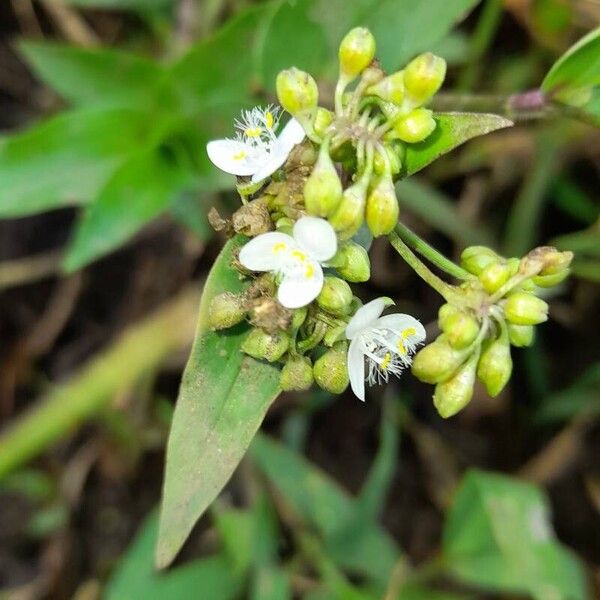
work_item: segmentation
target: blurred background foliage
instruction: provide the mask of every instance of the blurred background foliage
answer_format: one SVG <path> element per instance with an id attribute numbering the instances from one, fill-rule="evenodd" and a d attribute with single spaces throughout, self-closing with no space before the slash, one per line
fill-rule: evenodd
<path id="1" fill-rule="evenodd" d="M 517 354 L 514 380 L 502 396 L 491 401 L 481 389 L 461 416 L 442 423 L 432 408 L 427 388 L 406 375 L 363 405 L 349 394 L 334 400 L 321 392 L 281 396 L 228 487 L 197 527 L 174 568 L 157 576 L 152 565 L 164 446 L 183 364 L 191 343 L 200 286 L 223 241 L 210 232 L 205 215 L 213 205 L 226 214 L 237 204 L 230 179 L 210 166 L 203 147 L 210 138 L 228 136 L 239 109 L 272 100 L 276 72 L 293 64 L 318 76 L 323 86 L 333 85 L 337 44 L 347 29 L 360 23 L 373 29 L 384 68 L 395 69 L 424 49 L 443 55 L 452 68 L 440 101 L 445 109 L 503 112 L 509 94 L 551 85 L 567 71 L 576 90 L 582 63 L 593 93 L 582 101 L 587 121 L 597 121 L 600 110 L 600 51 L 596 40 L 557 73 L 548 70 L 569 46 L 600 24 L 600 5 L 594 0 L 358 0 L 271 0 L 10 0 L 0 6 L 0 420 L 0 598 L 180 598 L 325 599 L 592 598 L 600 586 L 598 424 L 600 375 L 598 301 L 600 258 L 598 178 L 600 135 L 588 122 L 537 114 L 510 129 L 474 140 L 398 185 L 403 221 L 453 257 L 467 244 L 485 243 L 514 255 L 546 242 L 577 253 L 573 277 L 551 301 L 551 320 L 534 346 Z M 426 324 L 434 320 L 440 302 L 382 243 L 373 247 L 373 277 L 364 290 L 365 299 L 386 293 Z"/>

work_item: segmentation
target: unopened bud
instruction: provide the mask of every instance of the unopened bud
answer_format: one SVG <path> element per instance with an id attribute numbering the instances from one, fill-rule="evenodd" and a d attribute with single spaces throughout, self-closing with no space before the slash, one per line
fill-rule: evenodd
<path id="1" fill-rule="evenodd" d="M 347 78 L 354 78 L 360 74 L 371 62 L 375 56 L 376 46 L 375 38 L 367 28 L 361 27 L 356 27 L 348 32 L 341 42 L 339 49 L 339 53 L 340 72 Z"/>
<path id="2" fill-rule="evenodd" d="M 276 89 L 279 102 L 284 109 L 294 116 L 301 114 L 314 114 L 318 103 L 318 88 L 316 83 L 311 75 L 294 67 L 279 72 L 276 79 Z"/>
<path id="3" fill-rule="evenodd" d="M 370 261 L 366 249 L 359 244 L 349 241 L 342 246 L 337 254 L 340 261 L 340 266 L 337 266 L 336 269 L 340 276 L 347 281 L 356 283 L 370 280 Z"/>
<path id="4" fill-rule="evenodd" d="M 338 206 L 342 197 L 342 184 L 329 153 L 329 145 L 325 142 L 321 147 L 318 159 L 311 174 L 307 180 L 304 187 L 304 199 L 306 208 L 309 214 L 322 217 L 326 217 L 332 213 Z"/>
<path id="5" fill-rule="evenodd" d="M 324 353 L 314 364 L 313 372 L 316 383 L 323 389 L 331 393 L 340 394 L 347 388 L 349 381 L 347 366 L 347 343 L 343 341 L 337 343 L 329 350 Z"/>
<path id="6" fill-rule="evenodd" d="M 446 63 L 444 59 L 429 52 L 418 56 L 409 63 L 405 69 L 404 78 L 404 83 L 407 95 L 418 105 L 425 104 L 440 88 L 444 80 L 446 72 Z"/>
<path id="7" fill-rule="evenodd" d="M 396 149 L 387 143 L 384 145 L 385 157 L 378 151 L 374 153 L 373 168 L 375 175 L 383 175 L 389 172 L 393 175 L 399 174 L 402 165 L 402 161 L 400 155 Z"/>
<path id="8" fill-rule="evenodd" d="M 505 317 L 512 323 L 519 325 L 535 325 L 546 321 L 548 317 L 548 305 L 546 302 L 532 294 L 525 292 L 515 292 L 508 297 L 504 306 Z"/>
<path id="9" fill-rule="evenodd" d="M 532 282 L 538 287 L 547 288 L 557 285 L 563 281 L 569 276 L 570 270 L 567 268 L 562 271 L 556 273 L 545 275 L 539 275 L 532 278 Z"/>
<path id="10" fill-rule="evenodd" d="M 244 319 L 246 312 L 243 307 L 243 300 L 241 296 L 228 292 L 224 292 L 213 297 L 210 302 L 208 315 L 209 317 L 209 326 L 215 330 L 229 328 L 239 323 Z"/>
<path id="11" fill-rule="evenodd" d="M 545 265 L 539 274 L 543 276 L 555 274 L 562 272 L 570 267 L 572 261 L 574 256 L 573 252 L 569 251 L 560 252 L 551 247 L 545 257 Z"/>
<path id="12" fill-rule="evenodd" d="M 429 109 L 421 108 L 416 108 L 407 115 L 401 118 L 394 123 L 394 134 L 401 140 L 408 143 L 417 143 L 424 140 L 433 132 L 436 127 L 436 122 L 433 117 L 433 113 Z"/>
<path id="13" fill-rule="evenodd" d="M 450 319 L 455 315 L 461 313 L 461 310 L 455 306 L 449 303 L 441 305 L 438 311 L 438 324 L 441 330 L 444 331 L 447 329 L 447 324 Z"/>
<path id="14" fill-rule="evenodd" d="M 377 96 L 387 102 L 390 102 L 398 106 L 402 105 L 405 96 L 404 81 L 404 71 L 398 71 L 380 80 L 377 84 L 370 86 L 367 90 L 367 94 Z"/>
<path id="15" fill-rule="evenodd" d="M 309 358 L 301 356 L 295 356 L 289 358 L 283 367 L 280 376 L 280 386 L 283 391 L 301 391 L 308 390 L 311 386 L 314 380 L 313 373 L 313 368 Z"/>
<path id="16" fill-rule="evenodd" d="M 286 217 L 282 217 L 277 220 L 275 225 L 277 231 L 291 235 L 293 231 L 293 227 L 295 222 L 293 219 Z"/>
<path id="17" fill-rule="evenodd" d="M 332 215 L 329 217 L 329 221 L 333 228 L 338 232 L 341 239 L 348 239 L 356 233 L 363 223 L 365 210 L 367 181 L 362 178 L 343 191 L 342 198 L 339 205 Z"/>
<path id="18" fill-rule="evenodd" d="M 490 341 L 484 345 L 477 367 L 477 377 L 485 386 L 488 393 L 491 397 L 495 397 L 502 391 L 509 380 L 511 375 L 513 366 L 508 335 L 504 332 L 498 339 Z"/>
<path id="19" fill-rule="evenodd" d="M 459 350 L 467 347 L 474 342 L 480 330 L 480 326 L 477 320 L 472 316 L 462 311 L 457 311 L 442 320 L 444 324 L 442 328 L 450 345 L 454 348 Z"/>
<path id="20" fill-rule="evenodd" d="M 267 333 L 258 327 L 250 331 L 248 335 L 243 341 L 241 345 L 241 350 L 245 353 L 254 358 L 267 360 L 269 362 L 274 362 L 280 359 L 284 355 L 288 348 L 289 344 L 289 337 L 285 332 L 271 333 Z"/>
<path id="21" fill-rule="evenodd" d="M 460 367 L 452 377 L 436 386 L 433 398 L 434 405 L 441 417 L 448 418 L 456 414 L 466 406 L 472 399 L 476 373 L 477 357 L 475 353 L 465 364 Z"/>
<path id="22" fill-rule="evenodd" d="M 308 312 L 308 307 L 304 306 L 293 311 L 292 321 L 291 326 L 292 330 L 295 331 L 299 329 L 303 324 L 306 319 Z"/>
<path id="23" fill-rule="evenodd" d="M 514 346 L 519 347 L 527 347 L 532 345 L 535 338 L 535 328 L 531 325 L 518 325 L 511 323 L 507 323 L 507 329 L 510 343 Z"/>
<path id="24" fill-rule="evenodd" d="M 487 266 L 500 260 L 500 258 L 494 251 L 487 247 L 483 246 L 472 246 L 465 248 L 461 254 L 461 265 L 472 274 L 479 275 Z"/>
<path id="25" fill-rule="evenodd" d="M 412 373 L 423 382 L 435 384 L 447 380 L 456 370 L 465 359 L 469 352 L 457 350 L 450 345 L 446 337 L 443 333 L 433 342 L 421 349 L 415 356 L 412 365 Z"/>
<path id="26" fill-rule="evenodd" d="M 343 316 L 348 314 L 353 296 L 351 288 L 345 280 L 332 276 L 325 276 L 322 289 L 316 299 L 319 306 L 324 310 L 338 316 Z"/>
<path id="27" fill-rule="evenodd" d="M 331 111 L 322 107 L 318 107 L 316 111 L 315 121 L 313 126 L 316 134 L 322 138 L 326 137 L 327 130 L 332 122 L 335 114 Z"/>
<path id="28" fill-rule="evenodd" d="M 376 237 L 390 233 L 398 223 L 399 207 L 391 174 L 387 173 L 379 177 L 367 198 L 366 209 L 366 222 L 372 234 Z"/>
<path id="29" fill-rule="evenodd" d="M 485 289 L 489 294 L 493 294 L 495 292 L 503 285 L 507 282 L 511 275 L 511 267 L 504 261 L 498 261 L 490 264 L 484 268 L 478 276 L 481 283 Z"/>

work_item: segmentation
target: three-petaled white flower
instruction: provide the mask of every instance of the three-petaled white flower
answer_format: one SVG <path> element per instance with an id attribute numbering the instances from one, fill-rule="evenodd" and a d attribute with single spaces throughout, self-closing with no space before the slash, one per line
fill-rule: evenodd
<path id="1" fill-rule="evenodd" d="M 263 180 L 272 174 L 283 165 L 293 147 L 304 139 L 305 135 L 304 129 L 296 119 L 291 118 L 277 137 L 275 133 L 279 123 L 280 108 L 269 106 L 264 109 L 256 107 L 251 110 L 243 111 L 241 119 L 235 121 L 236 139 L 224 139 L 211 141 L 207 145 L 207 152 L 210 159 L 218 168 L 230 174 L 241 176 L 252 176 L 251 182 L 255 183 Z"/>
<path id="2" fill-rule="evenodd" d="M 393 303 L 389 298 L 378 298 L 359 308 L 350 321 L 346 329 L 346 336 L 350 341 L 347 362 L 350 381 L 353 392 L 360 400 L 365 401 L 365 380 L 371 385 L 387 382 L 390 374 L 398 376 L 412 361 L 412 355 L 425 338 L 425 331 L 421 323 L 410 315 L 398 313 L 380 316 L 386 306 Z M 365 375 L 365 358 L 368 365 L 368 373 Z"/>
<path id="3" fill-rule="evenodd" d="M 278 300 L 283 306 L 292 309 L 307 305 L 317 297 L 323 286 L 323 273 L 321 264 L 332 258 L 337 250 L 337 240 L 335 232 L 329 223 L 323 219 L 309 216 L 300 218 L 294 225 L 292 236 L 279 232 L 270 232 L 258 235 L 241 248 L 239 260 L 242 265 L 252 271 L 267 271 L 275 273 L 279 277 Z"/>

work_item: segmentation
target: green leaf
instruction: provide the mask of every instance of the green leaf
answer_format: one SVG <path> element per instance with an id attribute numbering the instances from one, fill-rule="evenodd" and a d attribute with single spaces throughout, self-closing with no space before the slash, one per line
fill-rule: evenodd
<path id="1" fill-rule="evenodd" d="M 375 522 L 363 516 L 360 505 L 317 468 L 306 461 L 301 456 L 263 435 L 258 435 L 249 450 L 253 459 L 300 516 L 318 530 L 324 538 L 330 558 L 343 567 L 366 576 L 379 583 L 385 584 L 399 557 L 399 551 L 392 540 Z"/>
<path id="2" fill-rule="evenodd" d="M 156 151 L 151 151 L 134 156 L 117 171 L 100 192 L 98 197 L 85 211 L 83 217 L 78 224 L 63 264 L 64 270 L 71 272 L 116 249 L 167 208 L 170 202 L 181 189 L 189 178 L 189 174 L 168 158 Z"/>
<path id="3" fill-rule="evenodd" d="M 156 574 L 153 564 L 153 551 L 157 533 L 157 516 L 153 513 L 144 523 L 108 584 L 104 597 L 109 600 L 176 600 L 189 597 L 191 589 L 195 598 L 210 598 L 210 600 L 232 600 L 239 597 L 243 582 L 243 577 L 234 571 L 229 561 L 223 555 L 218 555 L 196 560 L 177 567 L 165 574 Z"/>
<path id="4" fill-rule="evenodd" d="M 241 574 L 247 571 L 252 559 L 252 552 L 253 536 L 255 535 L 254 524 L 254 516 L 250 511 L 237 509 L 228 509 L 224 510 L 217 510 L 214 521 L 222 539 L 225 552 L 229 557 L 232 563 L 232 570 Z"/>
<path id="5" fill-rule="evenodd" d="M 403 586 L 397 600 L 467 600 L 473 597 L 438 590 L 416 584 L 409 584 L 404 586 Z"/>
<path id="6" fill-rule="evenodd" d="M 494 114 L 450 112 L 445 113 L 441 112 L 435 115 L 437 126 L 433 133 L 424 141 L 416 144 L 407 144 L 403 169 L 403 176 L 409 176 L 419 171 L 443 155 L 473 138 L 487 134 L 496 130 L 512 126 L 513 122 L 503 117 Z"/>
<path id="7" fill-rule="evenodd" d="M 472 470 L 467 474 L 456 494 L 455 500 L 446 521 L 443 534 L 443 558 L 449 572 L 462 581 L 481 588 L 506 592 L 527 593 L 539 600 L 548 598 L 582 600 L 587 597 L 582 569 L 574 555 L 557 541 L 551 527 L 548 501 L 541 491 L 533 486 L 504 476 Z"/>
<path id="8" fill-rule="evenodd" d="M 87 8 L 96 8 L 101 9 L 112 8 L 122 10 L 137 10 L 141 12 L 145 12 L 170 6 L 174 3 L 174 0 L 62 0 L 67 4 L 78 7 Z"/>
<path id="9" fill-rule="evenodd" d="M 168 442 L 159 534 L 156 552 L 156 562 L 159 567 L 167 566 L 178 552 L 195 523 L 229 480 L 261 423 L 268 408 L 279 392 L 279 370 L 275 366 L 257 361 L 242 354 L 240 347 L 247 330 L 241 325 L 222 334 L 208 330 L 208 307 L 212 297 L 224 291 L 238 292 L 244 289 L 238 274 L 230 265 L 232 254 L 243 242 L 243 238 L 237 237 L 227 243 L 213 267 L 206 283 L 201 304 L 196 338 L 184 373 Z"/>
<path id="10" fill-rule="evenodd" d="M 250 596 L 250 600 L 292 600 L 292 592 L 287 574 L 282 570 L 273 566 L 263 566 L 257 570 L 254 580 Z"/>
<path id="11" fill-rule="evenodd" d="M 600 257 L 600 220 L 592 226 L 584 230 L 562 235 L 551 240 L 551 244 L 562 250 L 570 250 L 579 255 L 586 255 L 592 257 Z"/>
<path id="12" fill-rule="evenodd" d="M 156 92 L 162 80 L 164 71 L 157 63 L 137 55 L 120 50 L 108 49 L 85 49 L 63 44 L 35 41 L 24 41 L 19 44 L 19 49 L 37 76 L 66 100 L 78 105 L 115 106 L 138 108 L 156 101 Z"/>
<path id="13" fill-rule="evenodd" d="M 396 191 L 400 204 L 421 218 L 427 223 L 445 234 L 452 239 L 467 245 L 493 245 L 492 236 L 484 227 L 467 222 L 463 216 L 459 214 L 453 201 L 428 183 L 416 177 L 412 177 L 396 182 Z"/>
<path id="14" fill-rule="evenodd" d="M 94 197 L 112 174 L 130 155 L 145 144 L 148 126 L 148 116 L 140 111 L 87 109 L 67 112 L 50 119 L 23 132 L 0 140 L 0 218 L 19 217 L 65 206 L 86 203 Z"/>
<path id="15" fill-rule="evenodd" d="M 600 26 L 587 34 L 562 55 L 551 68 L 542 82 L 541 89 L 547 93 L 562 94 L 566 92 L 600 85 Z"/>

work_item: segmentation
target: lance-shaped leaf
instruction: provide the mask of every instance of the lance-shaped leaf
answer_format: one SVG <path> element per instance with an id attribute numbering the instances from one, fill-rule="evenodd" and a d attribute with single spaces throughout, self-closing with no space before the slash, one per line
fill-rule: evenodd
<path id="1" fill-rule="evenodd" d="M 248 330 L 242 325 L 223 332 L 213 332 L 208 329 L 208 308 L 211 298 L 224 291 L 239 292 L 243 287 L 238 274 L 231 266 L 232 252 L 243 243 L 243 238 L 239 237 L 228 242 L 215 263 L 207 280 L 201 303 L 197 333 L 190 357 L 184 373 L 167 447 L 166 468 L 156 554 L 157 567 L 165 567 L 173 560 L 196 522 L 226 484 L 245 452 L 262 421 L 268 408 L 279 392 L 279 371 L 275 366 L 260 362 L 242 354 L 240 346 Z"/>
<path id="2" fill-rule="evenodd" d="M 440 157 L 474 137 L 484 135 L 496 130 L 512 126 L 513 122 L 499 115 L 482 113 L 440 112 L 435 115 L 437 126 L 433 133 L 424 141 L 416 144 L 408 144 L 406 148 L 403 176 L 408 176 L 419 171 Z"/>

